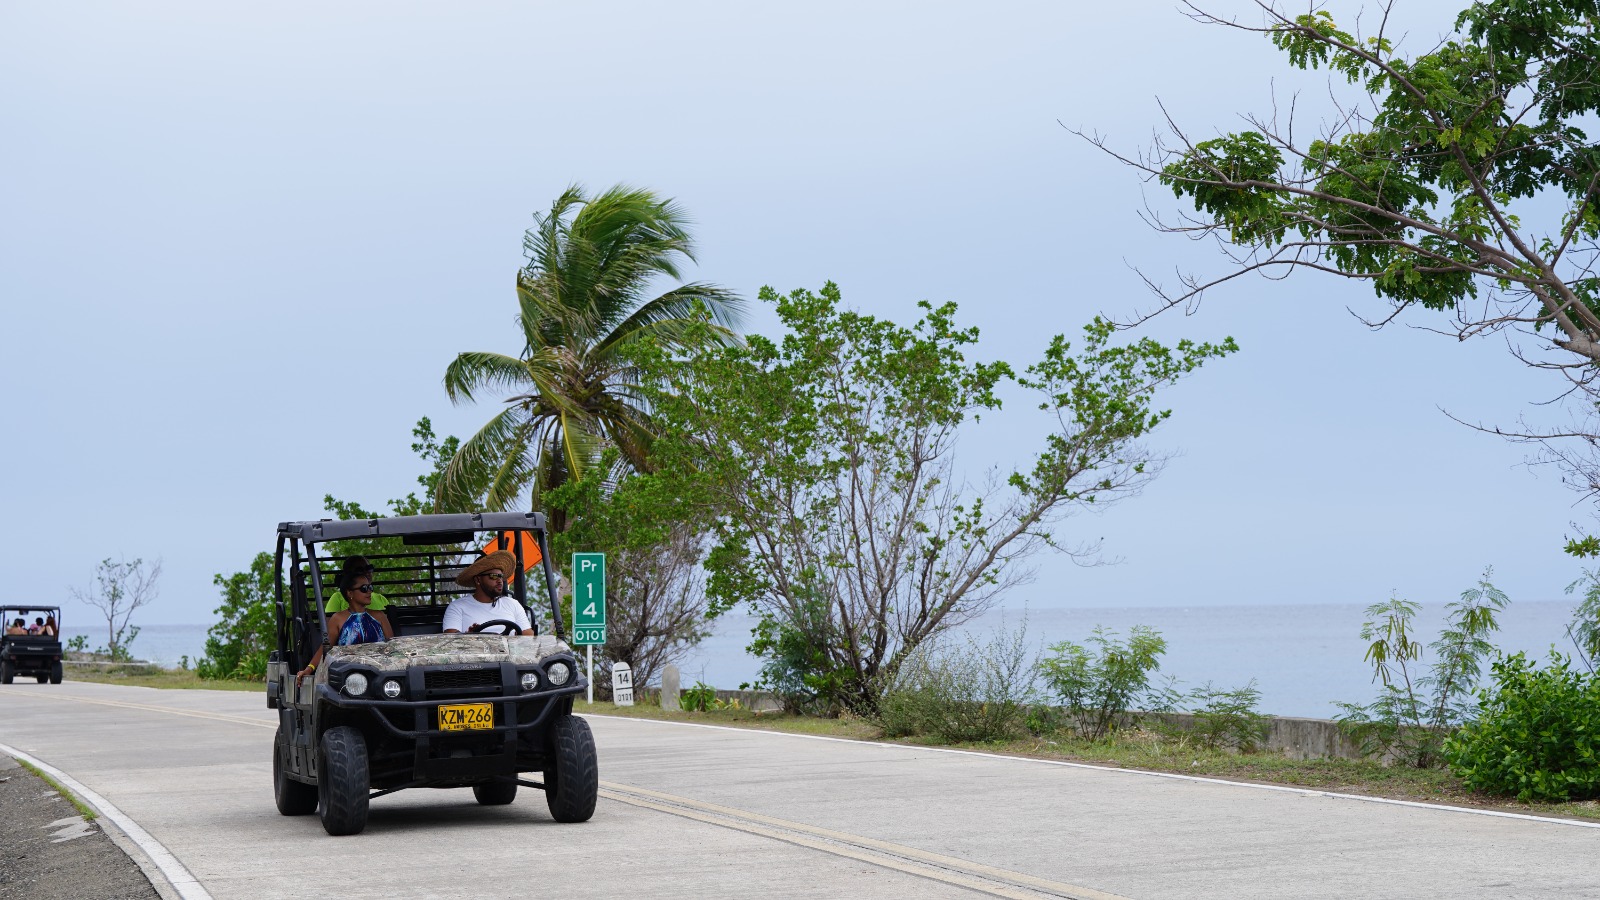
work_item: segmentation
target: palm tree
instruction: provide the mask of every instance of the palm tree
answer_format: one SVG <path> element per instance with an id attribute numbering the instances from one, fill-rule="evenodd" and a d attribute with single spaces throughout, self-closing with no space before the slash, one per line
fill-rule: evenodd
<path id="1" fill-rule="evenodd" d="M 682 282 L 678 263 L 695 258 L 683 208 L 648 191 L 619 185 L 589 199 L 579 185 L 568 188 L 524 235 L 527 264 L 517 273 L 518 320 L 524 345 L 520 357 L 485 351 L 460 353 L 447 369 L 443 385 L 454 404 L 474 402 L 484 389 L 508 393 L 502 410 L 461 446 L 442 476 L 439 504 L 444 509 L 476 502 L 493 511 L 511 507 L 531 488 L 532 509 L 540 509 L 542 493 L 584 473 L 606 447 L 615 447 L 623 464 L 644 471 L 653 427 L 640 393 L 638 373 L 624 352 L 630 344 L 648 338 L 676 353 L 691 353 L 707 344 L 735 343 L 744 303 L 729 291 L 707 283 L 681 283 L 653 299 L 645 298 L 658 275 Z M 691 323 L 710 317 L 711 329 L 691 328 Z"/>

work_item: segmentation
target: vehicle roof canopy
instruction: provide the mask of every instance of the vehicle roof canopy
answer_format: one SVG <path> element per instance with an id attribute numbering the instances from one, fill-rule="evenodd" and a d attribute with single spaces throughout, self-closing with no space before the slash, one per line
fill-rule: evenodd
<path id="1" fill-rule="evenodd" d="M 349 520 L 328 520 L 279 523 L 278 534 L 310 544 L 328 541 L 391 536 L 423 536 L 434 534 L 445 536 L 467 531 L 529 530 L 542 533 L 545 528 L 545 516 L 536 512 L 489 512 L 442 514 Z"/>
<path id="2" fill-rule="evenodd" d="M 59 614 L 60 610 L 60 606 L 40 605 L 36 604 L 26 605 L 9 604 L 0 606 L 0 611 L 7 612 L 15 612 L 23 614 L 30 614 L 34 613 L 45 614 Z"/>

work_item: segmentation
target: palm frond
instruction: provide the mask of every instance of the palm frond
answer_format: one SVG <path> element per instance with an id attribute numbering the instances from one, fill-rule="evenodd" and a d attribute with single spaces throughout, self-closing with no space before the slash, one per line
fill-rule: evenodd
<path id="1" fill-rule="evenodd" d="M 488 352 L 471 351 L 458 354 L 447 368 L 443 381 L 446 392 L 453 403 L 471 402 L 476 399 L 475 392 L 482 389 L 516 390 L 528 384 L 531 379 L 527 364 L 523 360 L 503 354 Z"/>
<path id="2" fill-rule="evenodd" d="M 531 474 L 531 467 L 515 461 L 525 460 L 537 421 L 524 404 L 514 404 L 503 409 L 462 445 L 441 474 L 436 504 L 438 511 L 466 509 L 488 501 L 492 488 L 497 498 L 503 498 L 515 479 L 523 479 L 518 488 L 525 486 Z"/>

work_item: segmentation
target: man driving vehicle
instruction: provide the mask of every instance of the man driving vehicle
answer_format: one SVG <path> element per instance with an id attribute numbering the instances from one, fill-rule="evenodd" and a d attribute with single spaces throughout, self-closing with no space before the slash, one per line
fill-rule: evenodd
<path id="1" fill-rule="evenodd" d="M 516 560 L 510 552 L 495 551 L 476 560 L 455 577 L 457 584 L 474 589 L 474 594 L 455 599 L 446 610 L 443 621 L 443 632 L 448 633 L 477 633 L 485 623 L 495 620 L 508 620 L 516 623 L 523 635 L 534 635 L 527 612 L 507 591 L 507 580 L 516 572 Z"/>

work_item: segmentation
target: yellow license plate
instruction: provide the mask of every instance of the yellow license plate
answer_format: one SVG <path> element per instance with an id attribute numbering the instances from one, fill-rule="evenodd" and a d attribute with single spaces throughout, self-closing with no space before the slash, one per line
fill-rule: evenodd
<path id="1" fill-rule="evenodd" d="M 482 730 L 494 728 L 493 704 L 488 703 L 442 705 L 438 708 L 439 728 L 445 731 Z"/>

